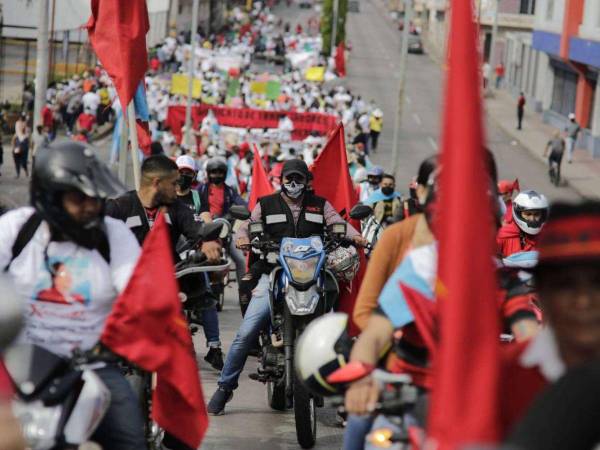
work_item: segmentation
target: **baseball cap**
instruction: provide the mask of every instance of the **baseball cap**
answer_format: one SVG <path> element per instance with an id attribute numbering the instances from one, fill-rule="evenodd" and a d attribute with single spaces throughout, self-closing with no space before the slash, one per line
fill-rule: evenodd
<path id="1" fill-rule="evenodd" d="M 299 159 L 293 159 L 285 162 L 282 169 L 282 176 L 286 176 L 290 174 L 295 173 L 308 177 L 309 175 L 309 171 L 307 166 L 305 162 Z"/>
<path id="2" fill-rule="evenodd" d="M 178 167 L 178 169 L 189 169 L 194 171 L 195 172 L 197 171 L 196 166 L 195 160 L 191 157 L 188 155 L 181 155 L 176 159 L 176 163 Z"/>

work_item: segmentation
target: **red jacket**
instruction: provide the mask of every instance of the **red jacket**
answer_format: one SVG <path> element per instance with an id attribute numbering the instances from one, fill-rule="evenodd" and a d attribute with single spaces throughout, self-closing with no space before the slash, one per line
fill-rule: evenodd
<path id="1" fill-rule="evenodd" d="M 522 232 L 514 221 L 501 227 L 497 235 L 497 243 L 500 254 L 505 257 L 518 252 L 535 250 L 537 246 L 537 235 L 530 235 Z"/>

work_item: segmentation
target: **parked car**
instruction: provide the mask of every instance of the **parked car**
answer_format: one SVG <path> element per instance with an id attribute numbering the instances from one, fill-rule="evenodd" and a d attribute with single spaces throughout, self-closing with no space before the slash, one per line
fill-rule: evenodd
<path id="1" fill-rule="evenodd" d="M 422 41 L 420 35 L 416 34 L 410 34 L 408 38 L 408 53 L 419 54 L 424 54 L 424 49 Z"/>

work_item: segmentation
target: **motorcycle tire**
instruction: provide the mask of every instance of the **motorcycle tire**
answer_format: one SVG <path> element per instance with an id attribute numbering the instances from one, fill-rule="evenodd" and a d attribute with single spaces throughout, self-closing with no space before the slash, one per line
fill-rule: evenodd
<path id="1" fill-rule="evenodd" d="M 308 449 L 314 447 L 316 440 L 317 429 L 316 412 L 316 406 L 314 398 L 309 394 L 294 373 L 293 396 L 293 402 L 297 440 L 300 446 L 304 449 Z"/>
<path id="2" fill-rule="evenodd" d="M 266 383 L 267 387 L 267 398 L 270 409 L 271 408 L 278 411 L 285 411 L 286 407 L 285 384 L 282 382 L 276 382 L 270 381 Z"/>
<path id="3" fill-rule="evenodd" d="M 224 303 L 225 296 L 224 291 L 222 291 L 217 295 L 216 309 L 219 312 L 223 311 Z"/>

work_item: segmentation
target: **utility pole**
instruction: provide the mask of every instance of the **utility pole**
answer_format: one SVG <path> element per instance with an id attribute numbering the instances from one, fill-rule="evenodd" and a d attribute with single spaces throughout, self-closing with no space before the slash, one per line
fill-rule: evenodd
<path id="1" fill-rule="evenodd" d="M 49 29 L 48 25 L 49 7 L 49 0 L 39 0 L 38 14 L 37 53 L 35 84 L 35 92 L 34 115 L 33 119 L 34 129 L 41 123 L 41 110 L 45 104 L 48 81 L 49 47 Z"/>
<path id="2" fill-rule="evenodd" d="M 331 47 L 330 51 L 330 55 L 333 56 L 335 50 L 334 50 L 337 46 L 337 32 L 339 16 L 339 0 L 333 0 L 332 23 Z"/>
<path id="3" fill-rule="evenodd" d="M 495 67 L 496 49 L 497 36 L 498 32 L 499 12 L 499 6 L 500 0 L 494 0 L 494 13 L 491 38 L 490 53 L 488 64 L 490 65 L 490 76 L 492 72 L 493 74 L 493 68 Z M 493 89 L 492 87 L 493 83 L 490 77 L 487 82 L 486 95 L 492 97 L 493 95 Z"/>
<path id="4" fill-rule="evenodd" d="M 400 61 L 399 76 L 399 90 L 398 105 L 396 113 L 393 140 L 393 173 L 398 176 L 400 154 L 399 143 L 398 144 L 402 118 L 405 93 L 405 83 L 407 63 L 408 45 L 410 22 L 412 18 L 412 0 L 404 0 L 404 24 L 402 32 L 402 37 Z"/>
<path id="5" fill-rule="evenodd" d="M 179 0 L 170 0 L 169 13 L 168 22 L 168 26 L 167 31 L 170 31 L 170 29 L 176 29 L 177 25 L 177 21 L 179 12 Z"/>
<path id="6" fill-rule="evenodd" d="M 192 100 L 195 71 L 196 47 L 196 41 L 195 37 L 198 24 L 198 18 L 199 0 L 193 0 L 192 13 L 191 38 L 191 52 L 188 73 L 189 80 L 188 81 L 188 94 L 186 108 L 185 130 L 184 143 L 190 148 L 192 144 L 191 138 L 192 124 Z"/>

